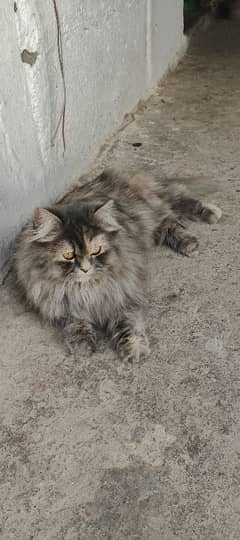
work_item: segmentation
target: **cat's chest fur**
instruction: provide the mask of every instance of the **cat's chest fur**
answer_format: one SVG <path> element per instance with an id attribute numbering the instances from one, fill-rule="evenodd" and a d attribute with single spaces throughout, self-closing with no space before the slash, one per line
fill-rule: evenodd
<path id="1" fill-rule="evenodd" d="M 139 282 L 138 278 L 134 272 L 130 272 L 127 279 L 115 279 L 109 275 L 100 280 L 90 280 L 84 284 L 75 282 L 70 280 L 66 283 L 43 281 L 34 284 L 32 288 L 32 301 L 34 305 L 40 305 L 40 309 L 43 317 L 55 321 L 63 319 L 80 319 L 85 318 L 93 320 L 103 326 L 108 319 L 119 317 L 126 308 L 129 303 L 134 303 L 138 304 L 142 302 L 143 291 L 139 286 Z"/>

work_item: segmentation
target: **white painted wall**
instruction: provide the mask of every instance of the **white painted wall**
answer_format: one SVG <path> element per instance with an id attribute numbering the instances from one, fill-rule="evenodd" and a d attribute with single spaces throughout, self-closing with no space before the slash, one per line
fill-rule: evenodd
<path id="1" fill-rule="evenodd" d="M 58 60 L 56 22 L 52 0 L 17 0 L 1 3 L 0 24 L 1 45 L 0 52 L 0 265 L 4 264 L 8 255 L 9 245 L 19 227 L 31 214 L 36 205 L 45 204 L 61 193 L 72 180 L 83 172 L 95 158 L 101 145 L 118 126 L 123 118 L 161 77 L 170 63 L 174 62 L 184 43 L 183 30 L 183 0 L 56 0 L 62 29 L 63 50 L 67 93 L 66 124 L 66 151 L 64 156 L 60 131 L 53 146 L 51 142 L 62 109 L 63 99 L 63 88 Z M 39 52 L 34 66 L 22 62 L 21 52 L 25 49 Z"/>

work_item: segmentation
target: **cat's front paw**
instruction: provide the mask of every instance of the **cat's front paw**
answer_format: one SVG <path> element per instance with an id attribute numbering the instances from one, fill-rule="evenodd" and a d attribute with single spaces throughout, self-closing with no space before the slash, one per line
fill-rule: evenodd
<path id="1" fill-rule="evenodd" d="M 125 343 L 119 350 L 119 354 L 121 359 L 130 363 L 137 362 L 141 359 L 147 357 L 150 353 L 150 349 L 147 337 L 144 335 L 130 335 Z"/>
<path id="2" fill-rule="evenodd" d="M 89 355 L 89 356 L 95 352 L 96 352 L 96 344 L 91 342 L 88 340 L 79 339 L 78 341 L 70 339 L 66 339 L 65 342 L 65 346 L 67 353 L 75 356 L 84 355 Z"/>
<path id="3" fill-rule="evenodd" d="M 68 352 L 68 353 L 76 355 L 82 354 L 86 355 L 90 355 L 96 351 L 97 345 L 97 341 L 95 333 L 91 327 L 89 326 L 77 323 L 70 323 L 64 330 L 64 338 L 65 346 Z"/>

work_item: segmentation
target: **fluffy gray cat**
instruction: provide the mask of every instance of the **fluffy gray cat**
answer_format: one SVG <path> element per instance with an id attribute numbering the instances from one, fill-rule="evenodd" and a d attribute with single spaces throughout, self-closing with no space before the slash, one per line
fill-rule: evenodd
<path id="1" fill-rule="evenodd" d="M 123 174 L 110 170 L 84 185 L 78 185 L 53 206 L 48 208 L 39 208 L 35 211 L 32 222 L 25 227 L 18 237 L 16 253 L 16 266 L 18 281 L 31 305 L 38 310 L 44 319 L 63 326 L 67 343 L 71 349 L 79 349 L 86 346 L 94 350 L 98 345 L 98 336 L 101 331 L 107 336 L 120 357 L 133 360 L 148 352 L 148 341 L 144 331 L 143 310 L 149 262 L 154 245 L 164 244 L 184 255 L 190 256 L 198 247 L 197 239 L 187 234 L 184 225 L 185 219 L 199 219 L 208 223 L 215 223 L 221 216 L 221 210 L 214 205 L 204 204 L 190 196 L 185 190 L 174 185 L 165 186 L 155 179 L 144 174 Z"/>

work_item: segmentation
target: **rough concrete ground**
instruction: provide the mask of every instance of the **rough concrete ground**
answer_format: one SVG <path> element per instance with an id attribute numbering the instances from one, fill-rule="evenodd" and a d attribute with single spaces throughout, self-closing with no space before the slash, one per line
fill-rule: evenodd
<path id="1" fill-rule="evenodd" d="M 193 185 L 222 207 L 223 219 L 219 224 L 209 227 L 193 225 L 201 240 L 200 255 L 192 259 L 184 258 L 166 250 L 158 251 L 152 265 L 153 273 L 147 321 L 152 349 L 150 359 L 128 368 L 113 358 L 109 351 L 89 358 L 66 357 L 54 334 L 20 304 L 6 285 L 1 292 L 1 390 L 0 395 L 1 429 L 0 459 L 1 539 L 6 540 L 194 540 L 238 540 L 240 536 L 240 418 L 239 323 L 240 319 L 239 290 L 239 213 L 240 191 L 239 173 L 240 109 L 240 23 L 236 20 L 228 22 L 219 21 L 195 37 L 185 59 L 150 100 L 146 109 L 138 113 L 134 122 L 121 132 L 107 158 L 108 163 L 146 169 L 172 177 L 194 177 Z M 131 146 L 138 141 L 142 146 Z"/>

